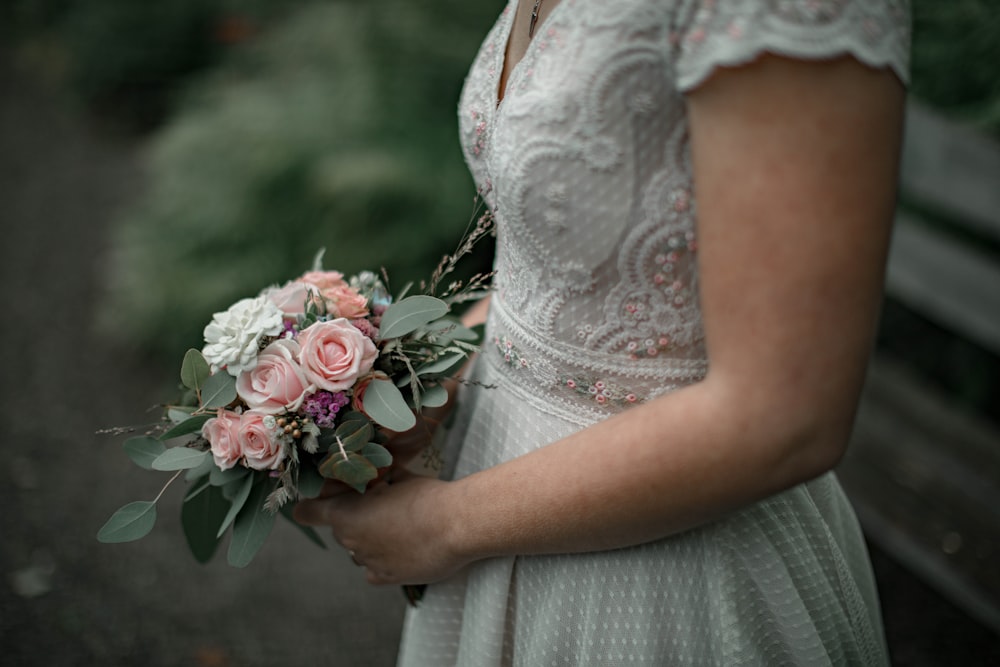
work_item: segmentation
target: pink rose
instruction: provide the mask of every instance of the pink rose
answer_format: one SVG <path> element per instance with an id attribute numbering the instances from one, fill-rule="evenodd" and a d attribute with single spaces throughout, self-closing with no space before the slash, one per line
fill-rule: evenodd
<path id="1" fill-rule="evenodd" d="M 202 436 L 210 443 L 212 455 L 216 465 L 223 470 L 231 469 L 243 457 L 239 439 L 240 416 L 233 412 L 219 408 L 217 416 L 206 421 L 202 428 Z"/>
<path id="2" fill-rule="evenodd" d="M 320 291 L 325 300 L 330 311 L 337 316 L 349 319 L 361 318 L 368 314 L 367 299 L 347 284 Z"/>
<path id="3" fill-rule="evenodd" d="M 285 457 L 285 447 L 274 438 L 275 430 L 265 425 L 265 418 L 270 416 L 254 410 L 249 410 L 241 416 L 239 427 L 239 442 L 248 467 L 258 470 L 270 470 L 277 469 Z"/>
<path id="4" fill-rule="evenodd" d="M 320 388 L 333 392 L 349 390 L 357 379 L 370 371 L 377 357 L 378 352 L 373 342 L 345 319 L 340 318 L 315 324 L 300 333 L 298 341 L 301 347 L 300 361 L 309 382 Z"/>
<path id="5" fill-rule="evenodd" d="M 301 406 L 306 394 L 316 389 L 309 384 L 302 368 L 297 361 L 300 350 L 299 344 L 295 340 L 281 339 L 273 342 L 259 353 L 256 366 L 252 369 L 242 372 L 238 377 L 236 383 L 237 392 L 250 408 L 266 414 L 277 414 L 287 411 L 296 411 Z"/>
<path id="6" fill-rule="evenodd" d="M 364 413 L 363 404 L 363 399 L 367 388 L 371 382 L 376 379 L 389 379 L 388 375 L 380 371 L 375 372 L 360 379 L 354 388 L 353 392 L 351 405 L 354 410 Z"/>
<path id="7" fill-rule="evenodd" d="M 309 298 L 309 286 L 302 282 L 292 281 L 281 287 L 275 287 L 265 290 L 264 294 L 270 302 L 276 306 L 287 316 L 292 316 L 304 313 L 306 304 Z"/>
<path id="8" fill-rule="evenodd" d="M 336 317 L 354 318 L 363 317 L 368 314 L 367 299 L 362 296 L 343 279 L 343 274 L 335 271 L 311 271 L 303 275 L 299 280 L 304 283 L 315 288 L 323 298 L 330 314 Z"/>

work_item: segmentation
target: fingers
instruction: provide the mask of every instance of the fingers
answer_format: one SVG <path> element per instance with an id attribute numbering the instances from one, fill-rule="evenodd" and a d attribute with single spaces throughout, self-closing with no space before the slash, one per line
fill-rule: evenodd
<path id="1" fill-rule="evenodd" d="M 332 479 L 327 479 L 324 483 L 320 491 L 318 498 L 323 499 L 354 491 L 353 489 L 342 482 Z"/>
<path id="2" fill-rule="evenodd" d="M 293 511 L 293 517 L 297 523 L 308 526 L 318 526 L 331 525 L 335 501 L 331 498 L 314 499 L 304 500 L 297 503 Z"/>

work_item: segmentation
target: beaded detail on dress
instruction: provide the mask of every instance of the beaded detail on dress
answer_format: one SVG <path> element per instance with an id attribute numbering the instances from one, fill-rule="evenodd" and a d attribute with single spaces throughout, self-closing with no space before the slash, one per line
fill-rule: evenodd
<path id="1" fill-rule="evenodd" d="M 554 357 L 585 356 L 624 387 L 644 385 L 625 393 L 647 398 L 677 387 L 677 366 L 699 371 L 682 374 L 687 383 L 702 377 L 706 366 L 698 293 L 696 206 L 691 170 L 684 91 L 701 82 L 715 65 L 747 62 L 765 50 L 822 58 L 849 52 L 867 63 L 892 66 L 905 77 L 908 42 L 904 2 L 827 0 L 562 0 L 538 29 L 521 62 L 511 69 L 504 100 L 498 101 L 499 80 L 515 5 L 512 1 L 487 38 L 474 63 L 462 95 L 459 116 L 463 148 L 474 177 L 496 214 L 498 229 L 495 303 L 501 304 L 504 317 L 545 361 L 532 365 L 533 372 L 510 375 L 516 385 L 560 377 L 574 381 L 581 369 L 547 367 Z M 585 395 L 566 398 L 566 407 L 592 406 Z M 629 404 L 609 400 L 600 412 Z M 649 386 L 659 369 L 663 388 Z M 490 336 L 511 335 L 506 327 Z"/>

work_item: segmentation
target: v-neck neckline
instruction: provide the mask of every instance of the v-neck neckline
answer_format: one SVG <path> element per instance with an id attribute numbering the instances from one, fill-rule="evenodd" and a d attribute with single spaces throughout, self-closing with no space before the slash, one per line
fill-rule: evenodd
<path id="1" fill-rule="evenodd" d="M 497 79 L 493 87 L 493 93 L 494 111 L 499 110 L 507 97 L 512 83 L 523 62 L 533 55 L 539 38 L 532 37 L 529 41 L 523 54 L 510 68 L 505 82 L 503 78 L 504 69 L 507 65 L 507 58 L 519 3 L 519 0 L 510 0 L 510 9 L 507 13 L 506 23 L 503 27 L 499 60 Z M 560 0 L 539 24 L 535 25 L 535 32 L 541 33 L 549 23 L 551 19 L 559 13 L 564 4 L 568 4 L 569 0 Z"/>

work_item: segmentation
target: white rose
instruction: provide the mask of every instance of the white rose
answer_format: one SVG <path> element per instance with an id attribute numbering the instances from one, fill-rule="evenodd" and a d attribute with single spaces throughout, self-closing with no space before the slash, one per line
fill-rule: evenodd
<path id="1" fill-rule="evenodd" d="M 283 331 L 282 311 L 263 295 L 256 298 L 243 299 L 232 305 L 227 311 L 215 313 L 212 320 L 204 330 L 205 346 L 202 353 L 214 369 L 224 368 L 231 376 L 238 376 L 241 371 L 252 369 L 256 364 L 260 341 L 264 336 L 278 336 Z"/>

